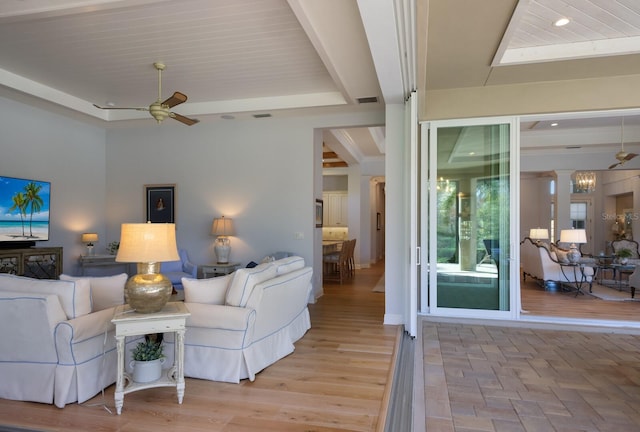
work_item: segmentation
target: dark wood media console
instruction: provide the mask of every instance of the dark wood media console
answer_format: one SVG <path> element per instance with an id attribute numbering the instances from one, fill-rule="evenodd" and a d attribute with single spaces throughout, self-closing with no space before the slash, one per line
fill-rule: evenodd
<path id="1" fill-rule="evenodd" d="M 7 273 L 22 276 L 40 279 L 58 279 L 63 270 L 63 247 L 44 247 L 40 248 L 32 247 L 34 248 L 10 249 L 0 249 L 0 273 Z"/>

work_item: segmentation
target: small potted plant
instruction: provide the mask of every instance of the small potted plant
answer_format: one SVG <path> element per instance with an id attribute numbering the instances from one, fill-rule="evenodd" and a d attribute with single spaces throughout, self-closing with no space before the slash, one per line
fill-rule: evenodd
<path id="1" fill-rule="evenodd" d="M 630 249 L 626 248 L 622 248 L 616 252 L 616 255 L 620 264 L 625 265 L 628 263 L 628 259 L 632 257 L 633 255 L 632 251 Z"/>
<path id="2" fill-rule="evenodd" d="M 131 350 L 133 359 L 129 365 L 133 370 L 133 380 L 140 383 L 151 382 L 159 379 L 162 373 L 162 368 L 165 358 L 163 354 L 163 344 L 150 337 L 146 336 L 144 341 L 137 344 L 135 348 Z"/>
<path id="3" fill-rule="evenodd" d="M 120 244 L 120 242 L 118 241 L 113 241 L 109 243 L 107 248 L 110 254 L 112 255 L 116 255 L 118 251 Z"/>

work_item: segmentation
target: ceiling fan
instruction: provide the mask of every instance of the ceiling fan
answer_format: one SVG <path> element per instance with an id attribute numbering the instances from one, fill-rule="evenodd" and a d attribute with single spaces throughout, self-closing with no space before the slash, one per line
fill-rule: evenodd
<path id="1" fill-rule="evenodd" d="M 619 165 L 623 165 L 626 162 L 638 156 L 638 154 L 632 153 L 628 153 L 624 151 L 624 117 L 622 118 L 621 133 L 621 150 L 615 156 L 619 162 L 611 165 L 608 169 L 612 169 Z"/>
<path id="2" fill-rule="evenodd" d="M 179 104 L 183 103 L 187 100 L 187 96 L 181 92 L 177 92 L 162 102 L 162 77 L 161 75 L 166 66 L 162 63 L 156 61 L 153 65 L 158 72 L 158 99 L 147 107 L 104 107 L 94 104 L 94 107 L 105 110 L 129 110 L 148 111 L 155 120 L 160 123 L 168 117 L 172 118 L 190 126 L 199 122 L 199 120 L 186 117 L 177 113 L 170 111 L 170 109 Z"/>

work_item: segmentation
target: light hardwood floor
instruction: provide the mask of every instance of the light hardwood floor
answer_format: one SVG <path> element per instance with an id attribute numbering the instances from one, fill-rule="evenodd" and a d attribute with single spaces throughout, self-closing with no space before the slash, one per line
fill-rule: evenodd
<path id="1" fill-rule="evenodd" d="M 184 403 L 178 406 L 174 388 L 149 389 L 125 395 L 123 414 L 116 416 L 113 400 L 114 385 L 107 389 L 104 398 L 100 395 L 82 405 L 69 404 L 63 410 L 51 405 L 0 399 L 0 424 L 46 431 L 202 431 L 313 431 L 317 432 L 344 431 L 377 431 L 383 426 L 387 400 L 391 384 L 393 357 L 397 338 L 401 334 L 397 326 L 383 326 L 384 294 L 371 292 L 385 269 L 382 261 L 371 268 L 358 270 L 354 279 L 343 284 L 325 283 L 324 294 L 315 305 L 310 305 L 312 328 L 296 345 L 295 352 L 261 372 L 253 383 L 246 380 L 237 385 L 193 379 L 187 379 Z M 111 414 L 102 406 L 103 402 L 110 409 Z"/>
<path id="2" fill-rule="evenodd" d="M 531 315 L 571 318 L 631 321 L 640 321 L 640 301 L 606 301 L 587 294 L 575 296 L 573 292 L 552 292 L 546 291 L 528 277 L 526 282 L 521 282 L 521 296 L 522 310 Z"/>

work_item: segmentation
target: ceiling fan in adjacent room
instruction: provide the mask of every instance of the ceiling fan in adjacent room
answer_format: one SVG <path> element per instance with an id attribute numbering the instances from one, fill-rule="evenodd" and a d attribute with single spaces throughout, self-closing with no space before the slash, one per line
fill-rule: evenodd
<path id="1" fill-rule="evenodd" d="M 626 162 L 638 156 L 638 154 L 632 153 L 628 153 L 624 151 L 624 117 L 622 118 L 621 133 L 621 150 L 615 156 L 618 161 L 617 163 L 611 165 L 608 169 L 612 169 L 620 165 L 622 165 Z"/>
<path id="2" fill-rule="evenodd" d="M 155 120 L 160 123 L 168 117 L 172 118 L 190 126 L 199 122 L 199 120 L 186 117 L 177 113 L 170 111 L 170 109 L 179 104 L 183 103 L 187 100 L 187 96 L 181 92 L 177 92 L 162 102 L 162 72 L 166 67 L 163 63 L 157 62 L 153 64 L 158 72 L 158 99 L 147 107 L 104 107 L 94 104 L 94 107 L 105 110 L 129 110 L 148 111 Z"/>

